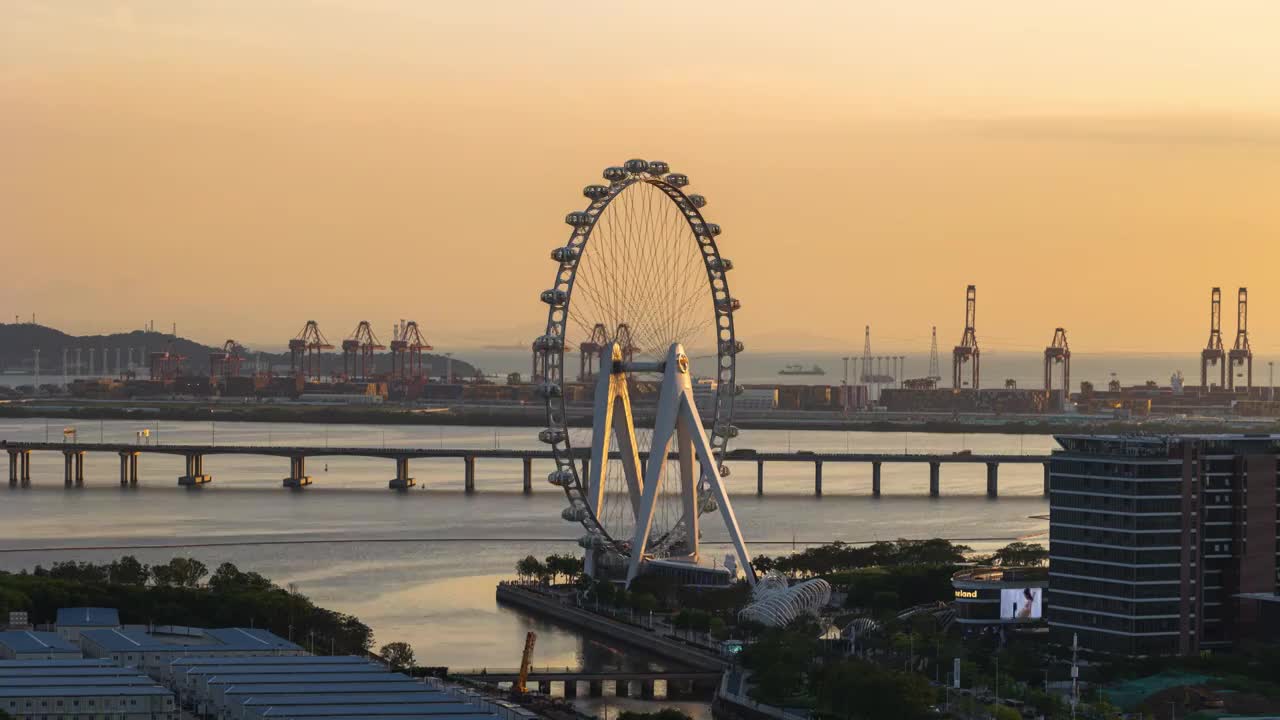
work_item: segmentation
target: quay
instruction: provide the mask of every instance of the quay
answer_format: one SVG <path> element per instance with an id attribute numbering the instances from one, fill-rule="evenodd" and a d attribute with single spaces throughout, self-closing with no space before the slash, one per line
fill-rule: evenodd
<path id="1" fill-rule="evenodd" d="M 177 478 L 178 485 L 195 489 L 210 483 L 214 477 L 204 470 L 205 456 L 230 455 L 252 455 L 288 458 L 289 474 L 281 480 L 283 487 L 298 490 L 313 483 L 305 468 L 309 457 L 363 457 L 394 461 L 395 475 L 387 485 L 394 490 L 407 490 L 416 484 L 410 472 L 411 459 L 456 459 L 464 462 L 464 493 L 476 492 L 476 460 L 520 460 L 523 466 L 522 485 L 524 494 L 532 493 L 534 460 L 550 461 L 554 456 L 550 450 L 507 449 L 283 446 L 272 445 L 156 444 L 69 442 L 22 442 L 0 441 L 0 445 L 8 454 L 10 487 L 30 487 L 32 453 L 62 453 L 64 460 L 64 483 L 67 488 L 84 487 L 84 456 L 89 452 L 116 453 L 120 462 L 119 480 L 121 487 L 136 487 L 139 480 L 139 457 L 144 454 L 179 455 L 185 459 L 185 471 Z M 745 449 L 727 452 L 725 462 L 756 462 L 756 495 L 765 495 L 765 463 L 812 463 L 814 470 L 813 495 L 823 496 L 823 465 L 834 463 L 867 463 L 872 469 L 871 496 L 880 497 L 882 466 L 887 463 L 928 465 L 929 496 L 941 496 L 941 469 L 943 464 L 985 464 L 987 496 L 999 496 L 999 466 L 1006 464 L 1041 464 L 1044 472 L 1044 494 L 1048 492 L 1049 455 L 1030 455 L 961 453 L 870 453 L 762 452 Z M 589 449 L 575 448 L 574 455 L 583 465 L 584 476 L 587 472 Z"/>

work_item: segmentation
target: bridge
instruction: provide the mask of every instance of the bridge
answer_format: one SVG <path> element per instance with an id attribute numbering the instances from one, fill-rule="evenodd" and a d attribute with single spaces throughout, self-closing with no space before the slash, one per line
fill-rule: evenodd
<path id="1" fill-rule="evenodd" d="M 306 472 L 307 459 L 321 457 L 360 457 L 393 460 L 396 476 L 387 483 L 392 490 L 407 490 L 416 484 L 409 472 L 411 459 L 461 459 L 464 466 L 464 492 L 475 493 L 476 463 L 478 459 L 519 460 L 523 463 L 523 492 L 532 493 L 532 461 L 554 459 L 551 450 L 511 449 L 283 446 L 273 445 L 160 444 L 69 442 L 26 442 L 0 441 L 0 445 L 9 455 L 9 487 L 30 487 L 31 454 L 38 452 L 61 453 L 64 459 L 64 483 L 67 488 L 84 487 L 84 456 L 90 452 L 116 453 L 120 461 L 120 486 L 136 487 L 139 479 L 139 457 L 144 454 L 178 455 L 185 458 L 185 471 L 178 479 L 178 485 L 195 489 L 212 481 L 212 476 L 204 471 L 204 457 L 214 455 L 251 455 L 287 458 L 291 468 L 282 483 L 285 488 L 302 489 L 313 482 Z M 823 495 L 823 467 L 831 463 L 869 463 L 872 471 L 872 497 L 881 496 L 881 470 L 884 463 L 928 464 L 930 497 L 940 497 L 942 464 L 985 464 L 987 496 L 998 497 L 999 467 L 1004 464 L 1041 464 L 1044 469 L 1044 491 L 1047 495 L 1050 455 L 977 454 L 964 451 L 957 453 L 891 453 L 761 452 L 741 448 L 725 454 L 725 462 L 755 462 L 757 466 L 757 496 L 765 495 L 765 462 L 810 463 L 814 466 L 814 496 Z M 579 448 L 573 451 L 586 476 L 589 463 L 589 449 Z M 641 453 L 642 462 L 648 454 Z"/>
<path id="2" fill-rule="evenodd" d="M 639 685 L 640 697 L 653 700 L 655 681 L 666 681 L 668 690 L 667 697 L 713 692 L 721 677 L 720 671 L 577 671 L 566 668 L 531 668 L 526 680 L 544 694 L 550 694 L 552 683 L 562 683 L 565 698 L 577 697 L 579 682 L 586 682 L 590 697 L 602 697 L 605 682 L 613 682 L 616 697 L 627 697 L 631 695 L 631 687 L 634 682 Z M 519 669 L 491 669 L 483 668 L 449 672 L 450 677 L 473 682 L 497 685 L 503 683 L 514 683 L 519 675 Z"/>

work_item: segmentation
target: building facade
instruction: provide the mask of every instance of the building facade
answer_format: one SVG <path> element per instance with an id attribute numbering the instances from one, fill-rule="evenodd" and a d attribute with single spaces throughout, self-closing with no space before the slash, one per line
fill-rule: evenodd
<path id="1" fill-rule="evenodd" d="M 1277 492 L 1277 457 L 1280 453 L 1280 435 L 1191 435 L 1183 436 L 1062 436 L 1050 463 L 1050 581 L 1047 606 L 1051 636 L 1059 643 L 1070 644 L 1074 635 L 1085 649 L 1134 655 L 1195 654 L 1203 650 L 1229 646 L 1238 638 L 1248 636 L 1256 614 L 1243 598 L 1275 595 L 1280 588 Z"/>

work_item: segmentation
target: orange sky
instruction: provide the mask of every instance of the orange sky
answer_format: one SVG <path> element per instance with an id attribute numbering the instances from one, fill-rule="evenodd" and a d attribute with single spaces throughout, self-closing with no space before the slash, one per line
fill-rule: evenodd
<path id="1" fill-rule="evenodd" d="M 664 158 L 711 200 L 705 214 L 725 228 L 721 248 L 736 264 L 731 287 L 744 303 L 737 327 L 751 349 L 860 349 L 862 325 L 872 323 L 880 350 L 924 351 L 934 323 L 945 347 L 959 339 L 965 284 L 979 285 L 979 337 L 986 348 L 1037 349 L 1063 324 L 1077 352 L 1194 350 L 1205 342 L 1208 287 L 1250 286 L 1255 350 L 1280 350 L 1280 290 L 1274 280 L 1280 249 L 1280 4 L 1273 2 L 798 2 L 475 2 L 360 1 L 120 2 L 8 0 L 0 5 L 0 174 L 0 318 L 18 314 L 78 333 L 133 328 L 150 319 L 207 342 L 233 337 L 257 346 L 280 345 L 312 317 L 335 339 L 366 318 L 383 334 L 395 318 L 417 318 L 439 350 L 531 339 L 546 318 L 536 294 L 553 280 L 548 251 L 567 237 L 564 214 L 585 204 L 579 189 L 628 157 Z M 1228 306 L 1223 329 L 1234 336 L 1234 306 Z"/>

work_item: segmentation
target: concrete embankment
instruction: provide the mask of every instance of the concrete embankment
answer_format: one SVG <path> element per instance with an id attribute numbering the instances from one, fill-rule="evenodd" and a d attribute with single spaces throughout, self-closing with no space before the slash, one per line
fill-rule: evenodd
<path id="1" fill-rule="evenodd" d="M 655 655 L 691 668 L 702 670 L 722 670 L 729 664 L 720 657 L 677 641 L 662 637 L 645 628 L 617 621 L 561 602 L 559 597 L 518 585 L 505 583 L 498 586 L 497 597 L 498 601 L 585 631 L 590 633 L 607 637 L 647 651 Z"/>

